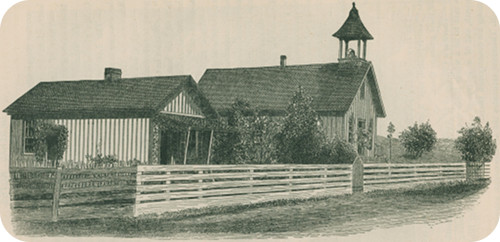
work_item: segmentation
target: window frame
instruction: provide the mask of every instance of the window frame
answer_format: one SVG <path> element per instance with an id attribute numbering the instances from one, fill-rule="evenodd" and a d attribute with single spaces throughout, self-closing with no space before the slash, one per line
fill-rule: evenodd
<path id="1" fill-rule="evenodd" d="M 34 155 L 35 153 L 34 147 L 35 147 L 34 141 L 35 139 L 34 135 L 35 129 L 34 125 L 36 120 L 30 119 L 27 120 L 22 120 L 22 144 L 23 154 L 28 155 Z M 32 150 L 31 152 L 27 151 L 26 146 L 28 142 L 27 143 L 27 139 L 32 139 Z M 32 131 L 31 136 L 28 137 L 28 129 L 30 128 L 29 125 L 33 126 L 31 127 Z"/>

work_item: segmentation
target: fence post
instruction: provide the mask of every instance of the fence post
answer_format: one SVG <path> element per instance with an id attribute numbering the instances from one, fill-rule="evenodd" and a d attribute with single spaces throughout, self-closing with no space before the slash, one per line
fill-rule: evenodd
<path id="1" fill-rule="evenodd" d="M 253 174 L 254 170 L 252 167 L 250 170 L 249 168 L 250 175 L 249 180 L 251 181 L 250 186 L 251 190 L 249 194 L 253 194 Z"/>
<path id="2" fill-rule="evenodd" d="M 62 174 L 62 167 L 58 167 L 56 171 L 56 174 L 54 188 L 53 198 L 52 217 L 52 221 L 57 221 L 58 219 L 59 199 L 61 187 Z"/>
<path id="3" fill-rule="evenodd" d="M 293 168 L 290 168 L 289 171 L 290 172 L 289 175 L 289 192 L 293 191 L 292 190 L 292 186 L 293 174 Z"/>
<path id="4" fill-rule="evenodd" d="M 363 163 L 362 159 L 358 156 L 355 160 L 352 165 L 352 192 L 354 193 L 363 192 L 364 179 L 363 176 L 364 171 L 363 170 Z"/>
<path id="5" fill-rule="evenodd" d="M 204 178 L 198 180 L 198 181 L 200 184 L 200 186 L 198 190 L 200 193 L 199 197 L 197 198 L 203 198 L 203 196 L 201 192 L 203 191 L 202 186 L 201 182 L 202 183 L 203 183 L 203 179 Z M 204 173 L 203 170 L 199 170 L 198 173 L 198 174 L 202 174 Z"/>
<path id="6" fill-rule="evenodd" d="M 139 171 L 139 165 L 137 165 L 136 168 L 136 179 L 135 192 L 134 205 L 133 212 L 133 216 L 135 217 L 139 216 L 138 211 L 138 207 L 137 207 L 140 202 L 141 201 L 137 201 L 137 199 L 140 195 L 140 191 L 138 191 L 138 188 L 141 184 L 141 179 L 142 171 Z"/>
<path id="7" fill-rule="evenodd" d="M 323 178 L 323 189 L 326 189 L 326 183 L 328 176 L 327 177 L 328 171 L 328 167 L 325 167 L 324 170 L 324 175 L 322 176 Z"/>

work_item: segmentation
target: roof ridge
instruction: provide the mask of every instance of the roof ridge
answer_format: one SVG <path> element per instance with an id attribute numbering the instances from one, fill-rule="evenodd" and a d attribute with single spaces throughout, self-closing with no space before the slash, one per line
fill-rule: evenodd
<path id="1" fill-rule="evenodd" d="M 263 66 L 245 67 L 238 67 L 220 68 L 208 68 L 205 70 L 230 70 L 249 69 L 257 69 L 270 68 L 268 69 L 275 68 L 283 68 L 279 65 L 274 65 L 272 66 Z M 303 64 L 287 65 L 286 64 L 285 69 L 288 67 L 300 67 L 315 66 L 333 64 L 339 64 L 339 62 L 330 62 L 326 63 L 321 63 Z"/>
<path id="2" fill-rule="evenodd" d="M 134 77 L 120 78 L 120 81 L 127 80 L 147 79 L 162 78 L 190 78 L 193 76 L 191 75 L 174 75 L 170 76 L 150 76 L 138 77 Z M 65 80 L 45 81 L 41 81 L 39 82 L 40 84 L 45 83 L 61 83 L 68 82 L 66 83 L 85 82 L 102 82 L 106 79 L 78 79 L 76 80 Z"/>

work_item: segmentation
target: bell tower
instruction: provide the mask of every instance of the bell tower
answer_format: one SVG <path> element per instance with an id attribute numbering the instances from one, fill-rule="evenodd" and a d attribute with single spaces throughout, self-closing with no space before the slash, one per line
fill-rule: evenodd
<path id="1" fill-rule="evenodd" d="M 367 40 L 371 40 L 374 38 L 372 36 L 365 27 L 360 18 L 354 2 L 352 7 L 346 20 L 339 30 L 332 35 L 339 39 L 339 46 L 338 57 L 339 61 L 343 60 L 360 59 L 366 60 Z M 357 52 L 349 48 L 349 41 L 357 41 Z M 363 49 L 361 50 L 361 41 L 363 44 Z M 361 51 L 363 51 L 363 53 L 361 56 Z"/>

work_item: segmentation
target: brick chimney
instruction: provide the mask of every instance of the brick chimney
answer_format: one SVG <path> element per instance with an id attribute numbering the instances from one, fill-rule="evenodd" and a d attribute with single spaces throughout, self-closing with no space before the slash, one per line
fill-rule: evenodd
<path id="1" fill-rule="evenodd" d="M 286 62 L 287 56 L 285 55 L 281 55 L 280 58 L 280 67 L 282 67 L 282 68 L 286 66 Z"/>
<path id="2" fill-rule="evenodd" d="M 121 79 L 122 72 L 121 69 L 115 68 L 106 67 L 105 70 L 104 77 L 105 81 L 117 81 Z"/>

